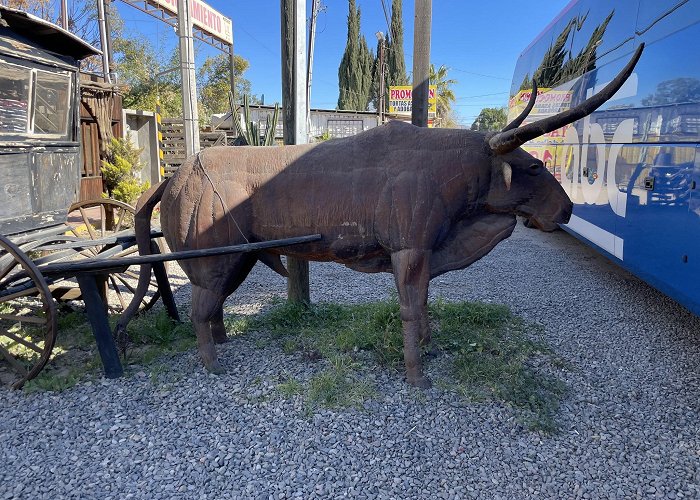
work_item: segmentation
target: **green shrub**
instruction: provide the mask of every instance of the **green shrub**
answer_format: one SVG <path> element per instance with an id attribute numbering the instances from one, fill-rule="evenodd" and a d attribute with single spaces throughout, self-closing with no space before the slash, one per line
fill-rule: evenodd
<path id="1" fill-rule="evenodd" d="M 102 175 L 107 193 L 109 197 L 126 203 L 132 204 L 149 186 L 149 182 L 141 183 L 137 176 L 142 167 L 139 157 L 141 149 L 135 148 L 128 138 L 113 138 L 107 153 L 107 157 L 102 164 Z"/>

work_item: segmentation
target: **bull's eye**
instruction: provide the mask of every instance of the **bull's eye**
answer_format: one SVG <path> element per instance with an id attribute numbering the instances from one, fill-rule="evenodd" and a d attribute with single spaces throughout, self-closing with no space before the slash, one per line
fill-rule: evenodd
<path id="1" fill-rule="evenodd" d="M 529 171 L 530 175 L 536 175 L 540 173 L 544 165 L 540 162 L 538 162 L 531 165 L 530 164 Z"/>

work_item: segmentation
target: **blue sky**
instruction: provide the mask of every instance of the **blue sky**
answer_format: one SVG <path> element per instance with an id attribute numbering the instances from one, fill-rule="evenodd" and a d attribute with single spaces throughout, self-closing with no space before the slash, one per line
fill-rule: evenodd
<path id="1" fill-rule="evenodd" d="M 443 64 L 450 68 L 449 77 L 459 81 L 453 88 L 457 99 L 454 107 L 462 124 L 470 125 L 483 107 L 505 106 L 516 61 L 520 53 L 570 1 L 568 0 L 540 0 L 533 2 L 506 0 L 433 0 L 431 60 L 436 66 Z M 281 100 L 280 24 L 280 0 L 210 0 L 206 3 L 233 20 L 234 51 L 251 62 L 245 76 L 251 81 L 253 94 L 264 95 L 266 104 Z M 325 8 L 318 19 L 313 72 L 311 106 L 321 108 L 335 108 L 338 96 L 338 67 L 346 44 L 348 0 L 321 0 Z M 166 25 L 121 2 L 115 2 L 129 30 L 149 38 L 156 46 L 158 52 L 170 51 L 177 41 L 175 32 Z M 375 32 L 388 31 L 380 0 L 355 0 L 361 11 L 361 30 L 371 48 L 376 49 Z M 412 68 L 414 0 L 403 0 L 404 51 L 409 74 Z M 198 58 L 216 54 L 216 50 L 203 43 L 198 43 Z M 307 13 L 311 11 L 311 0 L 308 1 Z"/>

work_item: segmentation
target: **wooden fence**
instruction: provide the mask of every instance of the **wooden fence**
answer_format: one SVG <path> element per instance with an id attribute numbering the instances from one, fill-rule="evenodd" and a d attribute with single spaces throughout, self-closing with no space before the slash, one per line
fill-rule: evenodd
<path id="1" fill-rule="evenodd" d="M 186 157 L 185 149 L 184 128 L 184 123 L 182 119 L 172 118 L 163 118 L 161 121 L 160 130 L 162 134 L 161 150 L 163 154 L 161 160 L 165 178 L 171 176 L 176 169 L 183 163 Z M 203 149 L 208 147 L 224 145 L 232 145 L 236 137 L 229 131 L 218 130 L 216 131 L 205 131 L 200 131 L 200 148 Z"/>

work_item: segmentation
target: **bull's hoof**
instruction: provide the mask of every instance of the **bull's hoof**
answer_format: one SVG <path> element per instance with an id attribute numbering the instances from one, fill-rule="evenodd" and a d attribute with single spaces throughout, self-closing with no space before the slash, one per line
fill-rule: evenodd
<path id="1" fill-rule="evenodd" d="M 205 362 L 204 365 L 206 370 L 210 373 L 218 375 L 225 373 L 226 370 L 223 367 L 218 360 L 214 360 L 216 361 L 209 362 Z"/>
<path id="2" fill-rule="evenodd" d="M 426 376 L 422 375 L 418 377 L 407 377 L 407 382 L 411 385 L 423 389 L 428 389 L 432 387 L 432 381 Z"/>
<path id="3" fill-rule="evenodd" d="M 215 344 L 223 344 L 229 341 L 229 340 L 228 336 L 224 334 L 225 335 L 218 336 L 220 335 L 213 335 L 213 340 Z"/>
<path id="4" fill-rule="evenodd" d="M 433 359 L 438 357 L 439 353 L 439 352 L 438 348 L 433 345 L 428 348 L 428 349 L 424 351 L 423 356 L 428 359 Z"/>

